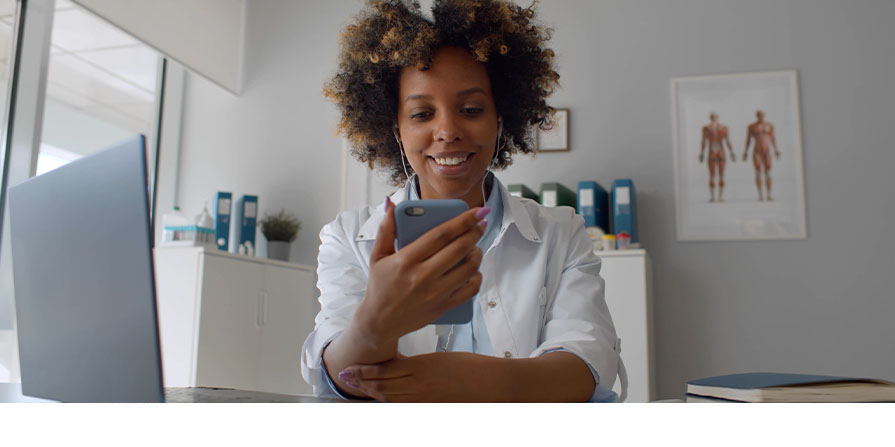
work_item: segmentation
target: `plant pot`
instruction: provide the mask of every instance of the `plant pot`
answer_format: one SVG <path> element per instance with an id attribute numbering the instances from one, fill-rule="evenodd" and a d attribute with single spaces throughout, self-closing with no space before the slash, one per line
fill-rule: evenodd
<path id="1" fill-rule="evenodd" d="M 289 262 L 289 257 L 291 243 L 286 241 L 268 241 L 268 258 Z"/>

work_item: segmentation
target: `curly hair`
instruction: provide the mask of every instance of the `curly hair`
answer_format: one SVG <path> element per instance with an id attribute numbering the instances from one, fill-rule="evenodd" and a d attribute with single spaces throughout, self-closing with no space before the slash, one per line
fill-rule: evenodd
<path id="1" fill-rule="evenodd" d="M 546 130 L 552 125 L 554 109 L 546 104 L 546 99 L 558 85 L 559 75 L 554 69 L 554 52 L 542 45 L 551 37 L 552 30 L 535 23 L 534 3 L 526 9 L 506 0 L 434 0 L 431 20 L 424 17 L 417 1 L 401 0 L 371 0 L 340 35 L 340 59 L 338 72 L 325 84 L 324 95 L 339 106 L 341 116 L 337 131 L 350 141 L 353 156 L 371 168 L 376 166 L 390 174 L 390 181 L 397 186 L 406 179 L 402 164 L 402 155 L 392 132 L 398 108 L 398 80 L 403 67 L 427 69 L 436 50 L 444 45 L 468 49 L 475 59 L 484 63 L 491 83 L 496 108 L 503 121 L 503 131 L 499 136 L 500 146 L 491 167 L 499 170 L 509 166 L 515 153 L 535 153 L 531 130 L 536 126 Z"/>

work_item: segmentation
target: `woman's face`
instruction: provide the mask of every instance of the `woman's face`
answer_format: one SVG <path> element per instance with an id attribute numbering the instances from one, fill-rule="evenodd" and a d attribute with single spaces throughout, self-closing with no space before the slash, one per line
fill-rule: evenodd
<path id="1" fill-rule="evenodd" d="M 483 205 L 482 180 L 494 154 L 498 133 L 498 118 L 485 65 L 475 60 L 468 51 L 453 47 L 443 47 L 435 52 L 429 69 L 422 71 L 414 67 L 404 68 L 400 74 L 398 106 L 398 131 L 408 160 L 419 177 L 420 191 L 422 199 L 440 199 L 453 198 L 465 200 L 470 207 Z"/>

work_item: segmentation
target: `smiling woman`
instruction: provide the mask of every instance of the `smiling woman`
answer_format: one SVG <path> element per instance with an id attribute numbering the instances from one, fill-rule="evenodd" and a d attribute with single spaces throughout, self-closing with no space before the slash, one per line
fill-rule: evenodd
<path id="1" fill-rule="evenodd" d="M 318 268 L 321 310 L 303 348 L 302 373 L 317 394 L 386 401 L 611 401 L 619 397 L 610 390 L 620 367 L 617 336 L 604 299 L 599 259 L 594 255 L 581 218 L 569 208 L 545 208 L 532 201 L 511 196 L 490 170 L 507 168 L 514 153 L 532 153 L 531 128 L 549 126 L 553 111 L 544 101 L 557 84 L 552 51 L 542 46 L 550 34 L 534 21 L 534 10 L 499 0 L 435 0 L 432 22 L 423 16 L 417 4 L 400 1 L 372 1 L 342 35 L 341 66 L 324 91 L 341 109 L 340 131 L 350 140 L 355 158 L 389 172 L 395 185 L 404 185 L 381 205 L 343 213 L 322 229 Z M 410 199 L 463 199 L 471 209 L 395 251 L 395 203 Z M 440 326 L 431 325 L 442 313 L 473 299 L 473 318 L 469 323 Z"/>

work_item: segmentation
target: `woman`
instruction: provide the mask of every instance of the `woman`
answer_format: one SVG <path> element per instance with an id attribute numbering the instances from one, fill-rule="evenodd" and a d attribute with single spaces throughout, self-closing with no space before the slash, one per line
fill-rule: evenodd
<path id="1" fill-rule="evenodd" d="M 349 139 L 359 160 L 388 171 L 395 185 L 404 185 L 380 206 L 342 213 L 322 230 L 318 265 L 321 311 L 302 351 L 302 374 L 318 394 L 385 401 L 609 401 L 618 398 L 611 390 L 619 364 L 618 339 L 603 296 L 600 261 L 593 252 L 581 218 L 569 208 L 548 208 L 511 196 L 489 170 L 508 167 L 513 153 L 533 153 L 529 130 L 536 125 L 547 126 L 553 110 L 544 102 L 558 82 L 551 50 L 542 47 L 549 34 L 532 20 L 535 11 L 497 0 L 435 0 L 432 20 L 425 19 L 417 5 L 399 1 L 372 1 L 343 34 L 339 70 L 324 91 L 341 109 L 340 131 Z M 394 202 L 418 199 L 463 199 L 471 209 L 395 252 Z M 429 324 L 446 310 L 474 298 L 474 316 L 471 323 L 437 327 Z"/>

